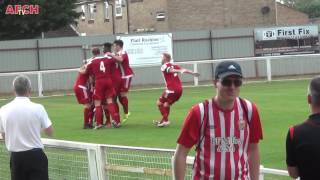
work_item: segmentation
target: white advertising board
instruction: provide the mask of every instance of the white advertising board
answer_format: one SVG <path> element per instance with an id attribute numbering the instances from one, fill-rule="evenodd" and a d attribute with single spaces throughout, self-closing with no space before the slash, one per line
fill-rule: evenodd
<path id="1" fill-rule="evenodd" d="M 170 33 L 167 33 L 163 34 L 144 35 L 130 36 L 118 36 L 117 39 L 121 39 L 124 43 L 124 50 L 127 51 L 129 57 L 130 65 L 133 66 L 157 65 L 161 65 L 161 54 L 165 52 L 171 54 L 171 57 L 173 52 L 172 47 L 172 34 Z"/>
<path id="2" fill-rule="evenodd" d="M 255 39 L 259 41 L 277 40 L 290 39 L 303 39 L 313 37 L 318 37 L 318 26 L 316 25 L 307 25 L 305 26 L 295 26 L 283 27 L 263 28 L 256 28 L 255 31 Z"/>

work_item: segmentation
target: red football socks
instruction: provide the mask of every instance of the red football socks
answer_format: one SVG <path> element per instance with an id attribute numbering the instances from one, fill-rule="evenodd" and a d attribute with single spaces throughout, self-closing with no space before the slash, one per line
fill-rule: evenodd
<path id="1" fill-rule="evenodd" d="M 98 126 L 103 124 L 103 116 L 102 107 L 100 106 L 96 106 L 95 109 L 95 113 L 96 125 Z"/>
<path id="2" fill-rule="evenodd" d="M 166 113 L 166 119 L 163 120 L 168 121 L 169 113 L 170 115 L 170 106 L 165 107 L 164 105 L 165 115 Z"/>
<path id="3" fill-rule="evenodd" d="M 106 119 L 106 124 L 111 123 L 110 118 L 110 114 L 108 108 L 106 108 L 108 107 L 104 108 L 104 111 Z"/>
<path id="4" fill-rule="evenodd" d="M 123 107 L 124 113 L 127 114 L 128 114 L 128 99 L 125 95 L 124 97 L 120 97 L 120 99 L 119 100 Z"/>
<path id="5" fill-rule="evenodd" d="M 159 105 L 158 107 L 160 112 L 162 116 L 162 120 L 164 121 L 168 121 L 169 111 L 170 113 L 170 107 L 164 107 L 163 105 Z"/>
<path id="6" fill-rule="evenodd" d="M 91 106 L 90 109 L 88 116 L 89 118 L 89 124 L 91 124 L 92 125 L 95 112 L 94 113 L 95 109 L 95 106 Z"/>
<path id="7" fill-rule="evenodd" d="M 118 114 L 119 112 L 119 106 L 117 102 L 115 101 L 114 106 L 115 106 L 115 110 Z"/>
<path id="8" fill-rule="evenodd" d="M 115 103 L 111 103 L 107 105 L 107 107 L 110 113 L 113 120 L 114 120 L 118 123 L 120 123 L 120 119 L 119 114 L 117 111 L 116 113 L 116 109 L 115 105 L 116 107 Z"/>
<path id="9" fill-rule="evenodd" d="M 90 117 L 91 109 L 89 108 L 84 108 L 84 126 L 88 125 L 90 122 Z"/>

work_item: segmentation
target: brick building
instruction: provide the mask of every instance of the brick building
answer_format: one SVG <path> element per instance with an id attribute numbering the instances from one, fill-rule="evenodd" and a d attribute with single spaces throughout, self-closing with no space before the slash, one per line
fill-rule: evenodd
<path id="1" fill-rule="evenodd" d="M 304 24 L 309 23 L 309 19 L 307 15 L 291 8 L 276 2 L 275 0 L 263 0 L 259 1 L 251 0 L 239 0 L 236 2 L 233 0 L 177 0 L 79 0 L 77 4 L 77 10 L 83 13 L 78 22 L 76 30 L 87 35 L 112 34 L 118 34 L 136 32 L 162 32 L 188 30 L 193 30 L 240 27 L 271 26 L 282 25 Z"/>

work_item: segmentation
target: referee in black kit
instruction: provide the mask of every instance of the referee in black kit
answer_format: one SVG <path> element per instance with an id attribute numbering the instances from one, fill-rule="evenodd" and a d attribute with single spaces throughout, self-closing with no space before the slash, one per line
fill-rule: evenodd
<path id="1" fill-rule="evenodd" d="M 289 175 L 293 178 L 300 177 L 300 180 L 320 180 L 320 76 L 315 76 L 311 81 L 309 85 L 309 90 L 307 98 L 310 106 L 311 114 L 307 120 L 300 124 L 292 127 L 289 129 L 286 141 L 286 161 L 288 169 Z"/>
<path id="2" fill-rule="evenodd" d="M 41 141 L 41 131 L 42 129 L 47 136 L 52 136 L 53 131 L 52 124 L 43 106 L 39 104 L 31 102 L 29 98 L 31 91 L 31 83 L 29 78 L 23 75 L 19 75 L 14 79 L 13 84 L 14 91 L 16 96 L 14 100 L 0 108 L 0 132 L 5 140 L 6 147 L 10 153 L 10 160 L 11 180 L 48 180 L 48 160 L 43 150 L 44 147 Z"/>

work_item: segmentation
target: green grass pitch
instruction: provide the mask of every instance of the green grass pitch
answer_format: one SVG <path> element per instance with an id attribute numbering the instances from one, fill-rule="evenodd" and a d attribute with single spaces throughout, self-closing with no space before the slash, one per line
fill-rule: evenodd
<path id="1" fill-rule="evenodd" d="M 166 148 L 174 149 L 176 145 L 176 140 L 185 117 L 190 107 L 197 103 L 214 96 L 216 90 L 212 86 L 204 87 L 184 88 L 183 96 L 177 103 L 172 106 L 170 115 L 171 125 L 165 128 L 157 128 L 151 122 L 161 117 L 156 105 L 156 101 L 161 94 L 162 90 L 156 90 L 136 91 L 130 92 L 129 101 L 131 116 L 124 126 L 118 129 L 82 130 L 82 106 L 77 104 L 74 96 L 68 96 L 44 98 L 36 98 L 32 100 L 43 104 L 47 110 L 50 118 L 53 122 L 55 131 L 54 138 L 66 140 L 96 143 L 121 145 L 147 147 Z M 260 145 L 261 157 L 261 162 L 265 167 L 281 169 L 285 169 L 285 138 L 289 126 L 302 122 L 308 117 L 309 112 L 306 100 L 306 96 L 308 81 L 303 80 L 299 81 L 274 82 L 270 83 L 255 83 L 245 84 L 241 90 L 241 97 L 246 98 L 256 103 L 259 109 L 263 127 L 264 138 Z M 9 101 L 0 101 L 1 106 Z"/>

